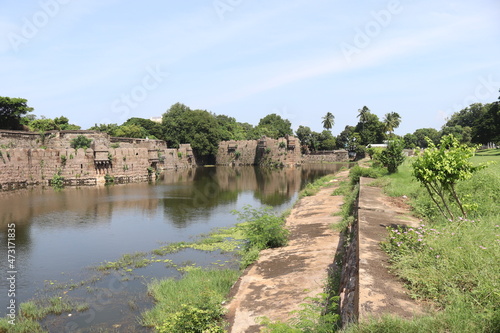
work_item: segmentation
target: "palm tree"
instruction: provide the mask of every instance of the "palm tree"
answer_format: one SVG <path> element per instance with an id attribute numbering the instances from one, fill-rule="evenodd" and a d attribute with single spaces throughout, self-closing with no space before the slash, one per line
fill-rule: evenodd
<path id="1" fill-rule="evenodd" d="M 401 122 L 401 116 L 396 112 L 391 112 L 386 114 L 384 118 L 384 122 L 385 130 L 389 132 L 389 134 L 392 134 L 395 128 L 399 127 L 399 126 Z"/>
<path id="2" fill-rule="evenodd" d="M 367 117 L 370 112 L 369 108 L 365 106 L 363 106 L 363 108 L 358 110 L 358 117 L 360 118 L 360 122 L 364 124 L 367 120 Z"/>
<path id="3" fill-rule="evenodd" d="M 329 112 L 327 112 L 327 114 L 321 119 L 323 119 L 322 123 L 324 128 L 328 130 L 330 130 L 334 125 L 334 118 L 335 118 L 333 114 Z"/>

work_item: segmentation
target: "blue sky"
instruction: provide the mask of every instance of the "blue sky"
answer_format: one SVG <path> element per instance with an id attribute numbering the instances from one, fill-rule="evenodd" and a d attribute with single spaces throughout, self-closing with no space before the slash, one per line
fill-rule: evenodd
<path id="1" fill-rule="evenodd" d="M 424 127 L 441 128 L 444 118 L 474 102 L 492 102 L 497 99 L 500 86 L 500 2 L 496 0 L 419 1 L 255 0 L 124 1 L 110 0 L 62 0 L 16 1 L 0 0 L 0 96 L 25 97 L 37 116 L 55 117 L 64 115 L 85 129 L 96 123 L 123 123 L 127 118 L 161 116 L 173 103 L 180 102 L 189 106 L 235 117 L 239 121 L 255 124 L 267 114 L 275 113 L 290 120 L 295 131 L 300 124 L 321 132 L 321 118 L 329 111 L 335 115 L 334 136 L 346 126 L 357 124 L 357 110 L 365 105 L 381 118 L 388 112 L 395 111 L 402 115 L 402 124 L 395 132 L 402 135 Z"/>

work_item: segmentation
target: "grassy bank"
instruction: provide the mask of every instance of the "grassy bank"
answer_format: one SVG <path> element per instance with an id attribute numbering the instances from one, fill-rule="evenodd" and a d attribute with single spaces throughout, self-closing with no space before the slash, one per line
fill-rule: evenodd
<path id="1" fill-rule="evenodd" d="M 387 241 L 383 246 L 390 256 L 393 271 L 404 280 L 410 292 L 411 296 L 422 301 L 430 307 L 431 314 L 408 321 L 389 317 L 349 327 L 344 332 L 497 332 L 500 325 L 500 227 L 500 154 L 496 151 L 486 151 L 472 158 L 472 162 L 476 164 L 487 161 L 497 161 L 497 163 L 477 172 L 471 179 L 458 183 L 457 192 L 462 197 L 469 212 L 468 218 L 460 218 L 455 222 L 451 222 L 444 218 L 435 207 L 425 190 L 418 185 L 411 175 L 411 159 L 407 160 L 399 169 L 398 173 L 383 178 L 378 184 L 385 185 L 385 191 L 392 196 L 406 196 L 416 215 L 421 218 L 421 227 L 414 229 L 390 229 Z M 456 216 L 460 216 L 458 208 L 453 208 Z"/>

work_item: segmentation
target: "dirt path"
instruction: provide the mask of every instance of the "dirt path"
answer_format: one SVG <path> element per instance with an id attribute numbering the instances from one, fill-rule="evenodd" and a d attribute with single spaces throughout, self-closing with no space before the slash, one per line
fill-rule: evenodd
<path id="1" fill-rule="evenodd" d="M 339 221 L 340 217 L 331 215 L 339 211 L 343 201 L 343 196 L 331 196 L 336 183 L 347 177 L 349 171 L 343 171 L 336 175 L 337 179 L 332 182 L 332 187 L 324 188 L 314 196 L 302 198 L 292 211 L 286 222 L 287 227 L 291 231 L 289 244 L 285 247 L 262 251 L 258 261 L 246 270 L 234 288 L 232 301 L 228 304 L 228 319 L 231 325 L 229 332 L 236 333 L 260 332 L 259 318 L 266 317 L 272 320 L 286 321 L 292 316 L 291 312 L 299 309 L 299 304 L 304 302 L 305 297 L 315 297 L 324 290 L 329 268 L 333 263 L 339 240 L 338 232 L 331 230 L 330 225 Z"/>

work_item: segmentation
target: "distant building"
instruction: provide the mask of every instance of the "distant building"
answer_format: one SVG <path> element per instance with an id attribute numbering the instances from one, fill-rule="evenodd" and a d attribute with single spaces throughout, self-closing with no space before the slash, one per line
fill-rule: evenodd
<path id="1" fill-rule="evenodd" d="M 162 123 L 162 117 L 151 117 L 150 120 L 157 123 Z"/>
<path id="2" fill-rule="evenodd" d="M 367 148 L 387 148 L 387 143 L 382 143 L 384 144 L 370 144 L 365 147 Z"/>

